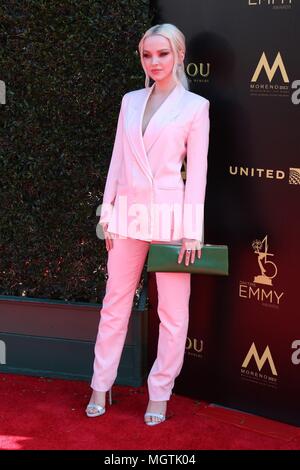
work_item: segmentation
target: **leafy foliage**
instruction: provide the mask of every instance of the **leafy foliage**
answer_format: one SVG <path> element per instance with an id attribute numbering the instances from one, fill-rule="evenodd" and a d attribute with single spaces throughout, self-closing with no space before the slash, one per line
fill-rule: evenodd
<path id="1" fill-rule="evenodd" d="M 102 301 L 105 286 L 107 254 L 104 243 L 96 235 L 97 216 L 96 209 L 101 202 L 114 140 L 121 98 L 125 92 L 144 87 L 144 76 L 137 49 L 138 42 L 144 31 L 151 26 L 148 1 L 136 0 L 107 2 L 103 0 L 50 0 L 4 0 L 1 4 L 0 41 L 1 78 L 6 84 L 6 104 L 1 106 L 2 120 L 0 150 L 1 191 L 0 248 L 0 294 L 94 302 Z"/>

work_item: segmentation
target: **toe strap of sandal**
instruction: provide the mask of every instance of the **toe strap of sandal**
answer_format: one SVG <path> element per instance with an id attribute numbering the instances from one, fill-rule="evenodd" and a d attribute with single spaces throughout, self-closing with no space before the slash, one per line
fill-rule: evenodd
<path id="1" fill-rule="evenodd" d="M 148 417 L 156 417 L 160 419 L 164 419 L 165 417 L 164 415 L 160 413 L 148 412 L 143 416 Z"/>
<path id="2" fill-rule="evenodd" d="M 87 405 L 87 410 L 95 409 L 99 412 L 103 411 L 105 409 L 102 406 L 95 403 L 91 403 Z"/>

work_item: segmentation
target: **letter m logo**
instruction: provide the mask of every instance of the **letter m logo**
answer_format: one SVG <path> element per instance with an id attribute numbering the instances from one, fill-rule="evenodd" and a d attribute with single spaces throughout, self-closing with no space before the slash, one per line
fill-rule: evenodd
<path id="1" fill-rule="evenodd" d="M 262 368 L 267 360 L 268 360 L 272 373 L 276 376 L 278 375 L 271 354 L 269 347 L 267 346 L 261 358 L 259 357 L 255 344 L 256 343 L 252 343 L 251 347 L 242 365 L 243 368 L 247 368 L 248 364 L 253 356 L 258 369 L 260 372 Z"/>
<path id="2" fill-rule="evenodd" d="M 277 68 L 279 68 L 282 76 L 283 81 L 286 83 L 290 82 L 289 81 L 286 70 L 284 66 L 282 58 L 280 53 L 278 51 L 278 53 L 273 64 L 272 69 L 269 65 L 265 52 L 263 52 L 253 76 L 251 80 L 251 82 L 256 82 L 260 74 L 262 69 L 264 68 L 266 73 L 269 80 L 269 82 L 271 82 L 276 72 Z"/>

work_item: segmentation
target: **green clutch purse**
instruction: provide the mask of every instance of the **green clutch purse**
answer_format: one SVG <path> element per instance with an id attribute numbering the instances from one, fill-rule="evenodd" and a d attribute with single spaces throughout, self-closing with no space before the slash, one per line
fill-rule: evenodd
<path id="1" fill-rule="evenodd" d="M 224 275 L 228 275 L 228 245 L 215 245 L 203 244 L 201 251 L 201 258 L 199 259 L 196 252 L 194 264 L 190 262 L 188 266 L 185 265 L 185 254 L 180 264 L 177 262 L 181 246 L 182 245 L 178 245 L 154 243 L 150 245 L 148 256 L 147 269 L 148 272 L 185 272 L 203 274 Z"/>

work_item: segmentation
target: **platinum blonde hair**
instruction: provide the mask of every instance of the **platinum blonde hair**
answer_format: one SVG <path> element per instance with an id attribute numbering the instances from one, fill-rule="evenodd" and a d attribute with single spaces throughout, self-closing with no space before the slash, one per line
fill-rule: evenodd
<path id="1" fill-rule="evenodd" d="M 186 51 L 186 46 L 185 37 L 183 33 L 174 25 L 169 23 L 162 23 L 154 26 L 150 28 L 145 32 L 138 45 L 141 63 L 145 73 L 145 86 L 146 88 L 150 86 L 150 78 L 146 71 L 143 55 L 143 47 L 144 41 L 147 37 L 158 34 L 164 37 L 169 40 L 172 51 L 174 55 L 174 65 L 172 71 L 173 78 L 176 84 L 177 83 L 181 82 L 184 87 L 188 90 L 189 88 L 189 84 L 187 76 L 184 69 L 184 64 L 181 65 L 179 62 L 179 52 L 183 50 L 184 56 Z"/>

